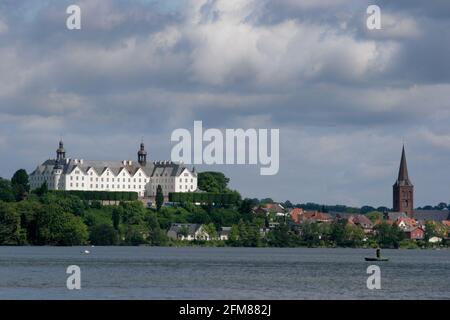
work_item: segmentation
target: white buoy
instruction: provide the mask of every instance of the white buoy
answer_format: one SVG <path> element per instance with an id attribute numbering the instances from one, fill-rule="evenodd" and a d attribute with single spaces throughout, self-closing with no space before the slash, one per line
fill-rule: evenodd
<path id="1" fill-rule="evenodd" d="M 84 250 L 83 253 L 86 254 L 90 254 L 90 251 L 88 250 Z"/>

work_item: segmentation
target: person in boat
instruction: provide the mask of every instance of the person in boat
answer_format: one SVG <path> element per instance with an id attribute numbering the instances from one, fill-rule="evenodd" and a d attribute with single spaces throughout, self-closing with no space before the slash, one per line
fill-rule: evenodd
<path id="1" fill-rule="evenodd" d="M 380 252 L 381 251 L 379 247 L 376 249 L 376 257 L 379 259 L 381 257 Z"/>

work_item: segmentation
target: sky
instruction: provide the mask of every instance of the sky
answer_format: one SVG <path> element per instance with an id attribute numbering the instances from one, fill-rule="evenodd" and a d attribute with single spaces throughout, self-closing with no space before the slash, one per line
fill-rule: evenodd
<path id="1" fill-rule="evenodd" d="M 0 176 L 10 178 L 17 169 L 24 168 L 30 172 L 40 163 L 55 156 L 58 141 L 62 136 L 69 157 L 96 160 L 134 159 L 142 137 L 151 160 L 168 160 L 174 143 L 170 141 L 171 132 L 179 127 L 193 130 L 194 120 L 202 120 L 204 128 L 276 128 L 280 130 L 280 168 L 277 175 L 260 176 L 260 166 L 240 165 L 218 166 L 196 166 L 199 171 L 213 170 L 223 171 L 231 180 L 231 187 L 240 191 L 244 197 L 271 198 L 295 203 L 314 202 L 324 204 L 392 206 L 392 186 L 397 176 L 402 144 L 405 143 L 410 177 L 415 187 L 415 206 L 450 202 L 450 2 L 446 0 L 425 1 L 411 0 L 388 1 L 342 0 L 188 0 L 184 1 L 64 0 L 1 0 L 0 5 Z M 81 30 L 68 30 L 66 8 L 73 3 L 81 7 Z M 381 8 L 381 30 L 368 30 L 366 8 L 375 3 Z"/>

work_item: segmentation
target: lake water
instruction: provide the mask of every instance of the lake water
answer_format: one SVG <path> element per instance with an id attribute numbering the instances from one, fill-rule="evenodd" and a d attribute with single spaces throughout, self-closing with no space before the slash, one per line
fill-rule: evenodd
<path id="1" fill-rule="evenodd" d="M 374 250 L 353 249 L 265 248 L 184 248 L 136 247 L 0 247 L 0 299 L 450 299 L 450 250 L 383 250 L 382 255 L 388 257 L 391 261 L 378 263 L 381 269 L 381 290 L 369 290 L 366 285 L 367 277 L 366 270 L 370 263 L 364 261 L 364 256 L 374 256 Z M 66 285 L 66 268 L 70 265 L 78 265 L 81 269 L 81 290 L 67 290 Z M 88 256 L 80 253 L 86 249 L 92 251 Z"/>

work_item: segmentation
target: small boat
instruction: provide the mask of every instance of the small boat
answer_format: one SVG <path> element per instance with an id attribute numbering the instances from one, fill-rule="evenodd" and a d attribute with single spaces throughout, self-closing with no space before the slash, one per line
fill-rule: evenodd
<path id="1" fill-rule="evenodd" d="M 365 261 L 389 261 L 389 259 L 387 258 L 379 257 L 381 258 L 373 257 L 365 257 Z"/>
<path id="2" fill-rule="evenodd" d="M 90 251 L 89 250 L 85 250 L 80 253 L 84 254 L 90 254 Z"/>
<path id="3" fill-rule="evenodd" d="M 365 261 L 390 261 L 388 260 L 390 259 L 381 257 L 381 250 L 382 249 L 378 248 L 376 250 L 376 256 L 374 257 L 365 257 Z"/>

